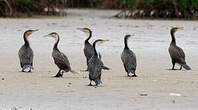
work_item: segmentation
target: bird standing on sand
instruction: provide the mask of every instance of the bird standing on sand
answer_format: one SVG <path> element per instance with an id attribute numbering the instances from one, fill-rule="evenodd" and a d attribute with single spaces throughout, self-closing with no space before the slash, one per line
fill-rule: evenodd
<path id="1" fill-rule="evenodd" d="M 80 30 L 88 35 L 88 37 L 84 42 L 84 54 L 86 58 L 87 63 L 87 67 L 88 66 L 88 62 L 94 54 L 94 48 L 89 42 L 89 40 L 92 36 L 92 31 L 88 28 L 78 28 L 76 29 Z M 110 68 L 106 66 L 103 66 L 103 69 L 106 70 L 110 70 Z M 100 61 L 102 58 L 102 57 L 100 53 L 99 54 Z M 88 71 L 88 68 L 87 69 L 84 71 Z"/>
<path id="2" fill-rule="evenodd" d="M 58 66 L 59 70 L 58 73 L 53 77 L 63 77 L 64 70 L 65 72 L 69 72 L 69 71 L 73 73 L 77 73 L 75 72 L 72 70 L 71 71 L 70 63 L 67 57 L 64 53 L 60 52 L 58 48 L 57 47 L 59 42 L 59 38 L 60 39 L 58 34 L 54 32 L 52 33 L 51 33 L 45 36 L 46 37 L 51 37 L 56 39 L 54 40 L 56 40 L 54 45 L 53 48 L 52 56 L 54 60 L 54 63 Z"/>
<path id="3" fill-rule="evenodd" d="M 180 29 L 182 28 L 175 27 L 173 28 L 172 28 L 170 32 L 171 34 L 172 40 L 169 47 L 169 53 L 172 60 L 172 66 L 173 64 L 172 69 L 173 71 L 175 66 L 175 65 L 177 62 L 180 66 L 181 64 L 180 69 L 181 71 L 182 67 L 186 69 L 187 70 L 191 70 L 191 69 L 186 63 L 185 58 L 185 54 L 183 50 L 179 47 L 176 45 L 175 32 L 179 30 Z"/>
<path id="4" fill-rule="evenodd" d="M 25 44 L 23 45 L 22 46 L 19 50 L 18 53 L 19 58 L 21 67 L 22 68 L 22 72 L 25 72 L 25 69 L 29 68 L 29 69 L 28 73 L 29 71 L 30 73 L 33 68 L 33 58 L 34 54 L 33 56 L 33 51 L 30 46 L 28 38 L 33 32 L 37 31 L 39 30 L 28 30 L 24 33 L 23 37 Z"/>
<path id="5" fill-rule="evenodd" d="M 99 57 L 97 52 L 96 49 L 96 44 L 98 43 L 102 44 L 104 42 L 108 40 L 97 39 L 99 40 L 96 40 L 93 44 L 94 50 L 94 54 L 88 62 L 89 79 L 90 81 L 89 86 L 92 86 L 91 82 L 94 81 L 96 86 L 97 86 L 102 83 L 101 78 L 101 72 L 104 67 L 103 68 L 103 63 Z"/>
<path id="6" fill-rule="evenodd" d="M 127 71 L 127 76 L 130 77 L 130 73 L 134 74 L 131 76 L 133 77 L 137 77 L 137 75 L 135 73 L 137 64 L 136 61 L 136 57 L 135 53 L 131 50 L 129 49 L 127 41 L 128 41 L 128 39 L 133 35 L 126 35 L 124 39 L 124 42 L 125 46 L 123 51 L 121 55 L 121 59 L 123 63 L 126 73 Z"/>
<path id="7" fill-rule="evenodd" d="M 94 55 L 94 50 L 93 46 L 89 43 L 89 40 L 92 36 L 92 31 L 88 28 L 76 28 L 87 34 L 88 36 L 88 37 L 84 42 L 84 54 L 86 58 L 87 66 L 88 64 L 88 62 L 90 58 Z M 88 69 L 85 70 L 88 71 Z"/>

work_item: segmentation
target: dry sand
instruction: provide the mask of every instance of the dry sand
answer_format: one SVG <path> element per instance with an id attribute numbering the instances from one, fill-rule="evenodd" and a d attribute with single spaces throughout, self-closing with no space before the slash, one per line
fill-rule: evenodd
<path id="1" fill-rule="evenodd" d="M 198 29 L 198 21 L 152 20 L 134 20 L 114 19 L 109 17 L 113 15 L 118 11 L 88 10 L 68 10 L 68 17 L 60 18 L 55 17 L 45 18 L 17 19 L 0 19 L 0 106 L 0 110 L 9 110 L 15 106 L 18 110 L 43 110 L 197 110 L 198 106 L 198 57 L 198 39 L 197 35 Z M 102 78 L 103 83 L 101 87 L 96 88 L 87 86 L 89 82 L 87 72 L 81 72 L 79 71 L 86 68 L 85 59 L 83 53 L 83 42 L 86 37 L 85 34 L 75 29 L 79 27 L 90 27 L 93 31 L 93 36 L 91 42 L 98 38 L 108 39 L 111 40 L 97 47 L 101 54 L 105 65 L 112 69 L 109 71 L 103 71 Z M 53 62 L 51 55 L 52 47 L 55 40 L 41 37 L 55 30 L 62 37 L 59 46 L 60 50 L 68 56 L 74 70 L 80 72 L 80 74 L 65 73 L 63 78 L 51 78 L 57 73 L 58 69 Z M 176 33 L 177 44 L 185 50 L 187 63 L 192 67 L 193 71 L 177 70 L 173 71 L 168 69 L 172 67 L 168 51 L 168 47 L 170 43 L 170 36 L 169 31 L 172 26 L 177 26 L 184 27 L 184 29 Z M 26 29 L 39 29 L 40 31 L 33 34 L 30 37 L 31 46 L 34 51 L 34 69 L 32 73 L 24 73 L 20 72 L 19 60 L 17 54 L 18 50 L 23 43 L 22 34 Z M 129 40 L 129 46 L 136 54 L 138 63 L 137 72 L 138 78 L 127 78 L 119 57 L 123 49 L 123 38 L 125 34 L 130 34 L 135 32 L 135 37 Z"/>

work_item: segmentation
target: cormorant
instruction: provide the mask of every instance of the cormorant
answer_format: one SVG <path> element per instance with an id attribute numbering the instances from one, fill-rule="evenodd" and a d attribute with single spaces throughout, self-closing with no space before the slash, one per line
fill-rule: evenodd
<path id="1" fill-rule="evenodd" d="M 88 37 L 84 42 L 84 54 L 86 58 L 87 66 L 88 64 L 88 62 L 90 58 L 94 55 L 94 50 L 93 46 L 89 43 L 89 40 L 92 36 L 92 31 L 88 28 L 76 28 L 87 34 L 88 36 Z M 86 71 L 88 70 L 87 68 Z"/>
<path id="2" fill-rule="evenodd" d="M 133 74 L 132 77 L 137 77 L 137 75 L 135 73 L 137 64 L 136 61 L 136 57 L 135 53 L 131 50 L 129 48 L 127 43 L 128 39 L 133 35 L 126 35 L 124 39 L 124 42 L 125 46 L 123 51 L 121 55 L 121 59 L 123 63 L 125 70 L 127 73 L 128 78 L 130 75 L 131 72 Z"/>
<path id="3" fill-rule="evenodd" d="M 93 48 L 92 44 L 89 43 L 89 40 L 92 36 L 92 31 L 88 28 L 78 28 L 76 29 L 80 30 L 88 35 L 88 37 L 84 42 L 84 54 L 86 58 L 87 63 L 87 67 L 88 66 L 88 62 L 90 59 L 94 54 L 94 46 Z M 105 70 L 109 70 L 111 69 L 105 66 L 103 66 L 103 69 Z M 99 53 L 100 60 L 102 58 L 101 54 Z M 84 71 L 88 71 L 88 68 L 87 69 Z"/>
<path id="4" fill-rule="evenodd" d="M 53 77 L 62 77 L 64 72 L 65 70 L 65 72 L 69 72 L 69 71 L 73 73 L 77 73 L 72 70 L 71 69 L 70 63 L 67 57 L 64 53 L 60 52 L 58 48 L 57 47 L 59 42 L 59 38 L 60 39 L 58 34 L 54 32 L 53 32 L 49 34 L 44 37 L 50 37 L 55 38 L 56 41 L 53 47 L 52 58 L 53 56 L 54 62 L 57 66 L 59 69 L 58 73 Z"/>
<path id="5" fill-rule="evenodd" d="M 25 69 L 29 68 L 29 71 L 27 72 L 31 72 L 31 69 L 33 69 L 33 58 L 34 54 L 33 56 L 33 51 L 30 46 L 28 38 L 33 32 L 37 31 L 39 30 L 28 30 L 24 33 L 23 37 L 25 44 L 19 49 L 18 54 L 20 62 L 20 65 L 22 69 L 22 72 L 25 72 Z"/>
<path id="6" fill-rule="evenodd" d="M 175 65 L 177 62 L 180 66 L 181 64 L 180 69 L 181 71 L 182 67 L 186 69 L 187 70 L 191 70 L 191 69 L 186 63 L 185 58 L 185 54 L 184 52 L 181 48 L 176 45 L 176 42 L 175 35 L 174 35 L 176 31 L 177 31 L 182 28 L 175 27 L 173 28 L 172 28 L 170 32 L 171 34 L 172 40 L 169 47 L 169 53 L 172 60 L 172 63 L 173 67 L 172 65 L 172 70 L 174 70 Z"/>
<path id="7" fill-rule="evenodd" d="M 94 50 L 94 54 L 88 62 L 89 79 L 90 81 L 89 86 L 92 86 L 91 82 L 94 81 L 96 86 L 99 86 L 97 85 L 102 83 L 101 80 L 101 71 L 104 67 L 103 68 L 103 63 L 99 57 L 97 52 L 96 49 L 96 44 L 98 43 L 102 44 L 104 42 L 108 40 L 97 39 L 99 40 L 96 40 L 93 44 Z"/>

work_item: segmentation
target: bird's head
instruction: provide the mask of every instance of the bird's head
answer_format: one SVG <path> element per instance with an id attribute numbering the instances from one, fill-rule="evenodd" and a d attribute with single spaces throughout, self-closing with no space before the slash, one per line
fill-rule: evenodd
<path id="1" fill-rule="evenodd" d="M 51 37 L 57 39 L 58 38 L 58 34 L 55 32 L 53 32 L 49 34 L 44 36 L 45 37 Z"/>
<path id="2" fill-rule="evenodd" d="M 125 39 L 127 40 L 133 36 L 135 36 L 135 34 L 130 34 L 132 35 L 125 35 Z"/>
<path id="3" fill-rule="evenodd" d="M 103 44 L 105 42 L 110 41 L 108 40 L 99 39 L 94 42 L 96 44 Z"/>
<path id="4" fill-rule="evenodd" d="M 87 34 L 88 35 L 90 35 L 92 31 L 88 28 L 76 28 L 79 30 Z"/>
<path id="5" fill-rule="evenodd" d="M 38 31 L 38 29 L 34 30 L 28 30 L 24 33 L 25 37 L 28 37 L 29 36 L 34 32 Z"/>
<path id="6" fill-rule="evenodd" d="M 50 37 L 55 39 L 55 41 L 58 41 L 59 39 L 59 35 L 55 32 L 53 32 L 49 34 L 44 36 L 45 37 Z"/>
<path id="7" fill-rule="evenodd" d="M 174 33 L 184 28 L 182 27 L 174 27 L 171 29 L 171 33 Z"/>

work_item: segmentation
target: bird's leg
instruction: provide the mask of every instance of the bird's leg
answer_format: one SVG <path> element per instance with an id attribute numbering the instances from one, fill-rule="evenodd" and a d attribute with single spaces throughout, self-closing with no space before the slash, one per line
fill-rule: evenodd
<path id="1" fill-rule="evenodd" d="M 182 70 L 182 64 L 180 67 L 180 70 Z"/>
<path id="2" fill-rule="evenodd" d="M 175 65 L 175 62 L 172 58 L 172 65 L 173 63 L 172 70 L 176 70 L 174 69 Z"/>
<path id="3" fill-rule="evenodd" d="M 53 77 L 62 77 L 63 74 L 61 74 L 61 69 L 59 69 L 58 73 Z"/>
<path id="4" fill-rule="evenodd" d="M 94 86 L 91 84 L 92 80 L 91 79 L 90 82 L 88 86 Z"/>
<path id="5" fill-rule="evenodd" d="M 25 72 L 26 66 L 25 64 L 22 68 L 22 72 Z"/>
<path id="6" fill-rule="evenodd" d="M 127 76 L 130 77 L 129 73 L 127 71 Z"/>
<path id="7" fill-rule="evenodd" d="M 31 72 L 31 68 L 30 68 L 28 72 Z"/>
<path id="8" fill-rule="evenodd" d="M 63 77 L 64 70 L 60 73 L 63 73 L 61 74 Z"/>
<path id="9" fill-rule="evenodd" d="M 137 75 L 135 73 L 131 76 L 133 77 L 137 77 Z"/>
<path id="10" fill-rule="evenodd" d="M 29 71 L 27 72 L 31 72 L 32 67 L 29 67 Z"/>

